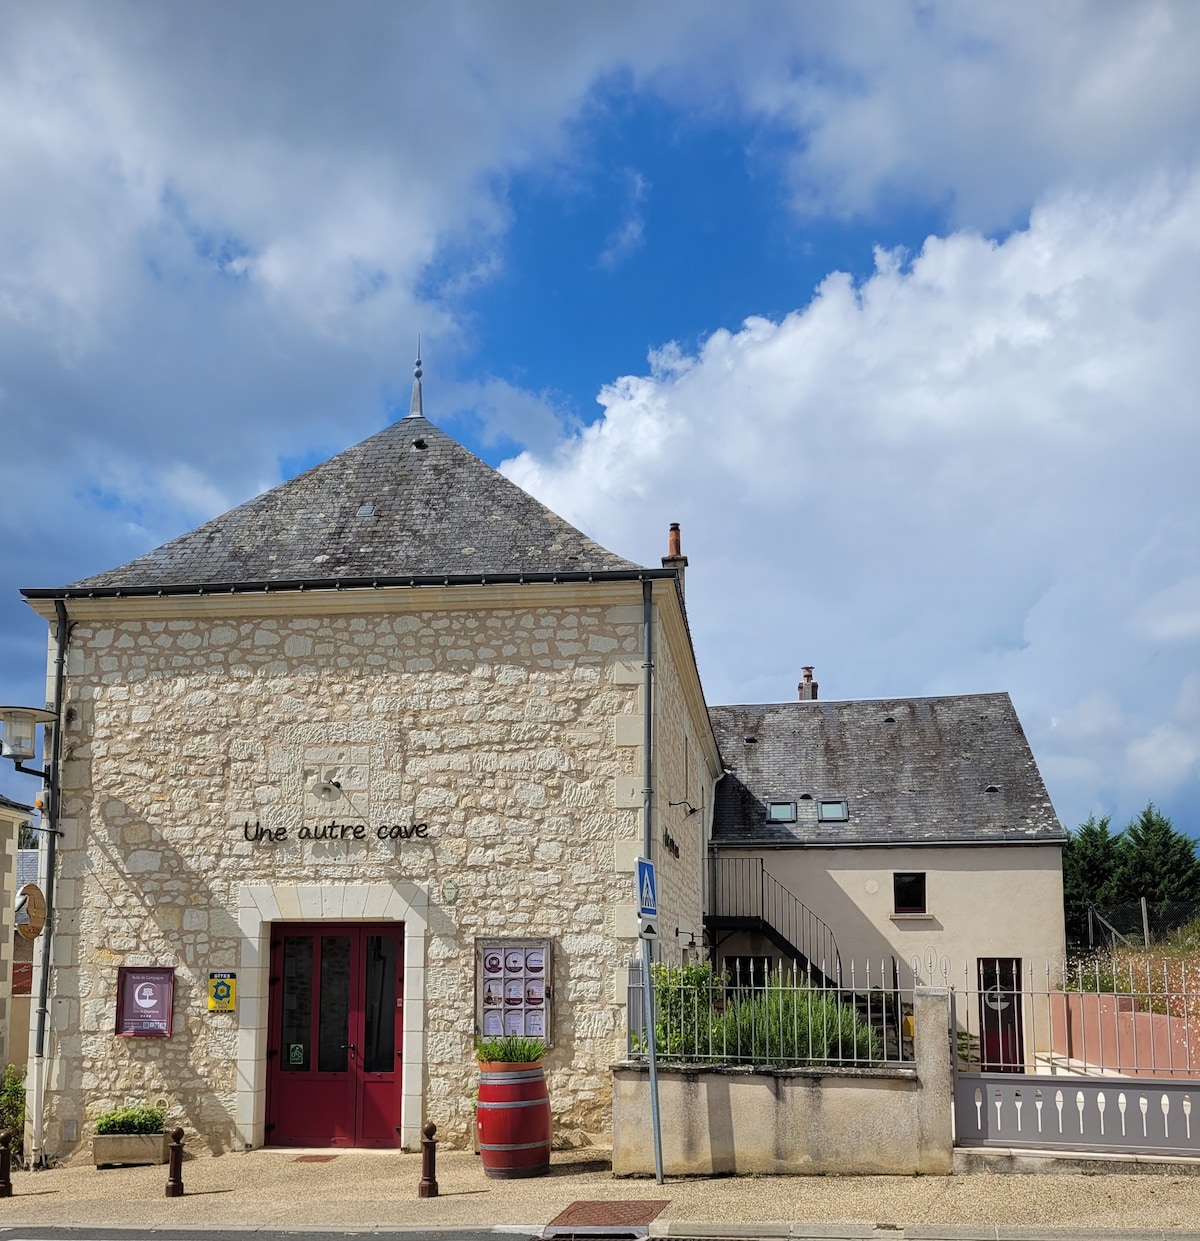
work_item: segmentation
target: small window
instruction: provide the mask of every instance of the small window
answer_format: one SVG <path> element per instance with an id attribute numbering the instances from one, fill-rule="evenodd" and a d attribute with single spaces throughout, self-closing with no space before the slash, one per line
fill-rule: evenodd
<path id="1" fill-rule="evenodd" d="M 767 821 L 780 823 L 795 822 L 797 817 L 795 801 L 770 801 L 767 806 Z"/>
<path id="2" fill-rule="evenodd" d="M 927 912 L 926 903 L 926 874 L 897 872 L 894 876 L 894 913 L 899 914 L 923 914 Z"/>
<path id="3" fill-rule="evenodd" d="M 844 799 L 820 799 L 818 803 L 818 817 L 821 822 L 848 822 L 848 805 Z"/>

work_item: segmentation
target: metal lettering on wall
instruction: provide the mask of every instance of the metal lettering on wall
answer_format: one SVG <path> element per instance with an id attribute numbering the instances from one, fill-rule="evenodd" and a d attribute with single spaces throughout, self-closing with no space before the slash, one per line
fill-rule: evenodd
<path id="1" fill-rule="evenodd" d="M 301 826 L 293 838 L 300 840 L 331 842 L 338 841 L 368 842 L 374 840 L 382 842 L 400 842 L 426 839 L 431 831 L 428 823 L 400 824 L 384 824 L 374 827 L 364 824 L 346 824 L 333 821 L 327 824 Z M 252 826 L 247 819 L 242 829 L 245 841 L 259 845 L 267 846 L 293 839 L 291 831 L 288 827 L 265 828 L 257 820 Z"/>
<path id="2" fill-rule="evenodd" d="M 477 1032 L 484 1036 L 523 1035 L 541 1038 L 550 1046 L 552 1039 L 552 940 L 534 939 L 476 939 L 476 1010 Z"/>

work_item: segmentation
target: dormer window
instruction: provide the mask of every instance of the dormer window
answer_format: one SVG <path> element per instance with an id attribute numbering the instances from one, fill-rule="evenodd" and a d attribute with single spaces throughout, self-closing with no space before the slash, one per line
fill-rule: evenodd
<path id="1" fill-rule="evenodd" d="M 797 817 L 796 810 L 796 803 L 792 801 L 770 801 L 767 805 L 767 821 L 771 823 L 788 823 L 795 822 Z"/>
<path id="2" fill-rule="evenodd" d="M 823 823 L 848 822 L 848 805 L 845 799 L 831 799 L 823 798 L 818 801 L 818 820 Z"/>

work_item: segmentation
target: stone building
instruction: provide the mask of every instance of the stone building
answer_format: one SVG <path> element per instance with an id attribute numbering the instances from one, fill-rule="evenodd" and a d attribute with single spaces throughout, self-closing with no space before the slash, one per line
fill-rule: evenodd
<path id="1" fill-rule="evenodd" d="M 23 1019 L 28 1025 L 28 1009 L 27 1004 L 14 1014 L 13 991 L 13 975 L 19 937 L 14 935 L 14 913 L 18 889 L 16 860 L 21 826 L 29 822 L 35 808 L 0 795 L 0 1071 L 14 1059 L 20 1064 L 24 1064 L 24 1032 L 19 1023 Z M 28 942 L 21 940 L 22 947 Z"/>
<path id="2" fill-rule="evenodd" d="M 1062 950 L 1061 830 L 1007 694 L 824 703 L 808 668 L 795 703 L 707 708 L 684 612 L 684 567 L 675 527 L 660 569 L 639 566 L 596 545 L 424 419 L 418 371 L 410 416 L 293 480 L 123 566 L 65 587 L 22 592 L 52 628 L 67 623 L 57 876 L 44 1093 L 42 1151 L 69 1158 L 101 1111 L 131 1101 L 162 1101 L 196 1146 L 216 1152 L 266 1145 L 415 1147 L 428 1118 L 447 1142 L 466 1143 L 473 1111 L 476 1035 L 503 1032 L 544 1035 L 555 1129 L 601 1132 L 610 1121 L 611 1064 L 625 1053 L 627 963 L 639 950 L 632 871 L 648 840 L 659 873 L 659 957 L 708 954 L 735 962 L 793 962 L 848 984 L 850 958 L 894 961 L 885 983 L 912 981 L 912 961 L 1048 959 Z"/>
<path id="3" fill-rule="evenodd" d="M 648 786 L 665 959 L 700 939 L 708 823 L 720 762 L 690 643 L 677 545 L 663 568 L 642 568 L 596 545 L 424 419 L 418 378 L 411 415 L 312 470 L 126 565 L 62 588 L 23 592 L 52 625 L 61 602 L 71 624 L 63 700 L 62 796 L 45 1106 L 45 1151 L 69 1157 L 98 1113 L 129 1100 L 160 1101 L 212 1152 L 269 1144 L 414 1146 L 426 1118 L 451 1142 L 467 1141 L 477 1078 L 472 1048 L 477 1031 L 544 1032 L 555 1127 L 597 1132 L 607 1125 L 610 1063 L 624 1051 L 625 967 L 638 945 L 631 871 L 642 850 Z"/>

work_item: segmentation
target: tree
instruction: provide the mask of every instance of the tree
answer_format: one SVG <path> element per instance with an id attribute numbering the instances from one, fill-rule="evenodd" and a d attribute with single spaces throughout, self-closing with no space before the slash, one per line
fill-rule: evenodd
<path id="1" fill-rule="evenodd" d="M 1121 854 L 1121 834 L 1110 835 L 1110 819 L 1107 815 L 1099 819 L 1092 815 L 1073 832 L 1069 833 L 1062 857 L 1065 920 L 1068 940 L 1081 943 L 1086 937 L 1087 910 L 1090 906 L 1111 903 L 1116 890 L 1115 882 Z"/>
<path id="2" fill-rule="evenodd" d="M 1120 836 L 1112 899 L 1118 902 L 1137 901 L 1144 897 L 1150 903 L 1173 901 L 1184 902 L 1200 900 L 1200 863 L 1197 859 L 1194 842 L 1173 827 L 1172 822 L 1150 803 Z"/>

